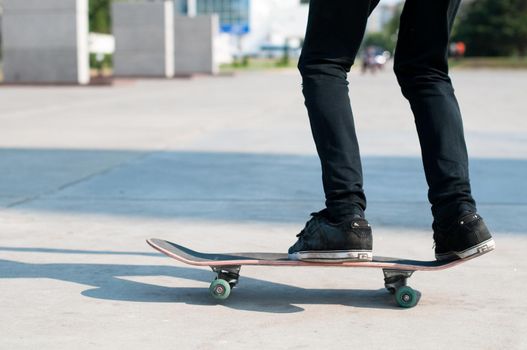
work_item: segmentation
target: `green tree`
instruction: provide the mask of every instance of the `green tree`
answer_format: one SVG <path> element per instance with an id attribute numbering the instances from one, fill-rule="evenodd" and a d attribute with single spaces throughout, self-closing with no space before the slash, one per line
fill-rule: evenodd
<path id="1" fill-rule="evenodd" d="M 111 33 L 111 25 L 110 6 L 111 0 L 89 0 L 89 28 L 91 32 L 106 33 Z"/>
<path id="2" fill-rule="evenodd" d="M 467 55 L 472 56 L 505 56 L 513 54 L 517 54 L 521 56 L 527 55 L 527 0 L 477 0 L 469 3 L 463 7 L 460 13 L 460 18 L 454 36 L 454 40 L 464 41 L 467 45 Z"/>
<path id="3" fill-rule="evenodd" d="M 110 10 L 111 0 L 89 0 L 89 28 L 90 32 L 103 33 L 110 33 L 112 25 L 111 22 Z M 103 61 L 101 62 L 98 61 L 95 54 L 90 54 L 90 65 L 91 67 L 100 69 L 104 67 L 112 67 L 112 55 L 105 55 Z"/>
<path id="4" fill-rule="evenodd" d="M 390 53 L 394 53 L 395 44 L 395 40 L 389 35 L 385 32 L 371 32 L 366 35 L 362 43 L 362 47 L 365 48 L 371 46 L 377 46 L 389 51 Z"/>
<path id="5" fill-rule="evenodd" d="M 395 49 L 399 27 L 400 19 L 404 3 L 399 3 L 396 8 L 393 16 L 387 24 L 386 24 L 381 32 L 372 32 L 367 34 L 363 40 L 362 47 L 373 46 L 378 46 L 383 48 L 387 50 L 393 54 Z"/>

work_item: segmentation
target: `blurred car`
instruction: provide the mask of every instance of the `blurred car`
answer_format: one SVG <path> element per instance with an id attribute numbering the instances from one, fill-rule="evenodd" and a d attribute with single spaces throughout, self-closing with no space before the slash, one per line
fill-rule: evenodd
<path id="1" fill-rule="evenodd" d="M 369 70 L 370 72 L 374 73 L 383 69 L 385 65 L 391 57 L 391 53 L 383 48 L 376 46 L 369 46 L 364 49 L 362 56 L 362 72 L 365 73 Z"/>

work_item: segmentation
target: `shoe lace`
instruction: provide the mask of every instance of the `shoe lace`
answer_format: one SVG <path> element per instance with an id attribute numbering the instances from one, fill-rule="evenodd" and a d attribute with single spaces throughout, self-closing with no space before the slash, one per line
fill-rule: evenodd
<path id="1" fill-rule="evenodd" d="M 300 230 L 302 231 L 295 236 L 299 238 L 306 234 L 306 229 L 308 225 L 308 223 L 306 223 L 304 229 Z M 318 212 L 314 212 L 309 215 L 313 217 L 323 216 L 322 211 Z"/>
<path id="2" fill-rule="evenodd" d="M 306 233 L 305 227 L 304 229 L 303 229 L 295 236 L 299 238 L 305 235 Z"/>

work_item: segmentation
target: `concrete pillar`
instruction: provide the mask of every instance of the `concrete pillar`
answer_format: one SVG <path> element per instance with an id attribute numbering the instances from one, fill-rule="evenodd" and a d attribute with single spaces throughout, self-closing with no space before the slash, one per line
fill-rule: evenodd
<path id="1" fill-rule="evenodd" d="M 115 39 L 116 47 L 114 55 L 114 76 L 172 77 L 174 73 L 174 1 L 143 1 L 132 2 L 112 2 L 113 32 Z"/>
<path id="2" fill-rule="evenodd" d="M 88 25 L 88 0 L 3 0 L 2 40 L 4 83 L 64 83 L 85 84 L 89 82 Z"/>
<path id="3" fill-rule="evenodd" d="M 174 24 L 175 32 L 174 38 L 175 46 L 174 50 L 175 54 L 175 75 L 206 74 L 216 74 L 219 68 L 215 55 L 215 47 L 219 33 L 219 19 L 217 15 L 199 15 L 195 17 L 176 16 Z"/>

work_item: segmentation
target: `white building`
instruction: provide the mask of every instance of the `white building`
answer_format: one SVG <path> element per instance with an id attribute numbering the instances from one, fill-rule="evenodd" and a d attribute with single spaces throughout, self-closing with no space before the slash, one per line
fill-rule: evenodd
<path id="1" fill-rule="evenodd" d="M 253 52 L 259 51 L 264 46 L 283 46 L 288 41 L 291 46 L 295 47 L 299 46 L 305 35 L 308 13 L 308 4 L 300 0 L 251 0 L 250 20 L 253 28 L 252 32 L 244 39 L 244 51 Z"/>
<path id="2" fill-rule="evenodd" d="M 287 42 L 290 47 L 294 48 L 299 46 L 305 35 L 309 6 L 309 0 L 176 0 L 176 11 L 181 13 L 200 14 L 218 13 L 220 18 L 220 51 L 228 51 L 232 54 L 240 53 L 246 55 L 262 54 L 262 49 L 273 49 L 280 50 Z M 368 33 L 381 31 L 385 24 L 390 21 L 396 11 L 395 1 L 391 1 L 387 4 L 380 3 L 370 17 L 367 29 Z"/>
<path id="3" fill-rule="evenodd" d="M 220 44 L 228 46 L 232 54 L 242 53 L 251 55 L 260 53 L 263 47 L 281 47 L 288 41 L 290 46 L 294 47 L 299 44 L 305 33 L 308 11 L 308 3 L 304 0 L 176 0 L 176 12 L 194 15 L 216 13 L 220 16 Z"/>

